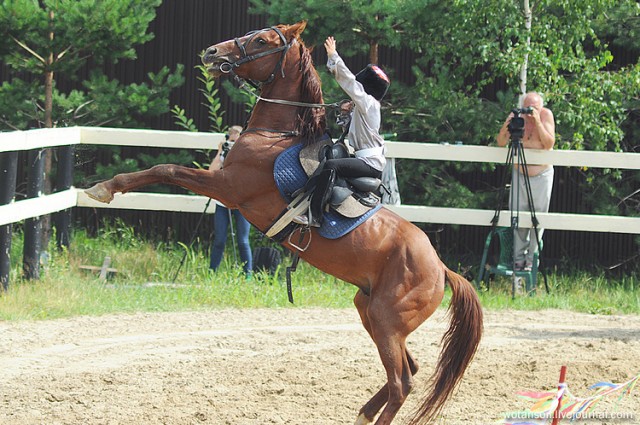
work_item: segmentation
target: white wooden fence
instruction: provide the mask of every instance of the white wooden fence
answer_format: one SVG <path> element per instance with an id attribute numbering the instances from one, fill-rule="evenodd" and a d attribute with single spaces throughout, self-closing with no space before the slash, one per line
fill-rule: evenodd
<path id="1" fill-rule="evenodd" d="M 224 138 L 224 134 L 82 127 L 47 129 L 0 133 L 0 152 L 24 150 L 65 145 L 88 144 L 193 149 L 209 149 L 217 147 Z M 201 213 L 208 199 L 201 196 L 136 193 L 118 194 L 110 204 L 103 204 L 89 199 L 81 189 L 72 188 L 62 192 L 0 206 L 0 225 L 12 223 L 73 207 L 88 207 L 175 211 Z M 505 163 L 506 148 L 424 143 L 388 142 L 388 157 L 428 160 Z M 595 168 L 611 168 L 640 170 L 640 154 L 562 150 L 549 151 L 527 150 L 527 163 L 545 163 L 561 166 L 585 166 Z M 536 213 L 541 227 L 547 229 L 640 234 L 640 217 L 628 217 L 557 213 Z M 412 222 L 489 226 L 494 214 L 493 210 L 466 209 L 408 205 L 386 206 Z M 509 226 L 510 211 L 502 211 L 498 225 Z M 526 227 L 531 225 L 529 212 L 520 212 L 520 224 Z"/>

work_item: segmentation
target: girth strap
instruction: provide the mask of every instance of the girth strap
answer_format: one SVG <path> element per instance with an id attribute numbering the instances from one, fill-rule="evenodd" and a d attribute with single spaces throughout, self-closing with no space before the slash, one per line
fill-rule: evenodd
<path id="1" fill-rule="evenodd" d="M 310 193 L 302 192 L 291 202 L 276 221 L 265 233 L 267 237 L 273 238 L 279 233 L 297 216 L 306 212 L 310 203 Z"/>

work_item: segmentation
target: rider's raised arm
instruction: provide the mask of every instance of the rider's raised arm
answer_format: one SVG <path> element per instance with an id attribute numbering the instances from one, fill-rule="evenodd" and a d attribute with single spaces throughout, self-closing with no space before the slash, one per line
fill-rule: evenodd
<path id="1" fill-rule="evenodd" d="M 336 80 L 341 87 L 361 110 L 366 111 L 374 101 L 374 99 L 366 93 L 362 84 L 358 81 L 356 79 L 355 75 L 351 72 L 337 52 L 331 54 L 328 58 L 327 66 L 330 72 L 335 76 Z"/>

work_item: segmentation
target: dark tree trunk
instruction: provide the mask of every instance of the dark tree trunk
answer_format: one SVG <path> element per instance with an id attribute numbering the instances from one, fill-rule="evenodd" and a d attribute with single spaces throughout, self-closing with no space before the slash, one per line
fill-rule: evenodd
<path id="1" fill-rule="evenodd" d="M 58 149 L 58 155 L 57 182 L 56 187 L 57 191 L 63 191 L 69 189 L 73 183 L 74 150 L 73 146 L 63 146 Z M 71 217 L 72 209 L 67 209 L 56 214 L 56 240 L 58 248 L 68 247 L 70 242 L 70 235 Z"/>
<path id="2" fill-rule="evenodd" d="M 54 62 L 54 54 L 51 50 L 46 60 L 44 79 L 45 98 L 44 107 L 44 128 L 53 128 L 53 98 L 54 76 L 53 68 Z M 52 180 L 53 158 L 53 150 L 48 148 L 43 156 L 44 160 L 44 180 L 41 192 L 45 194 L 52 193 L 53 184 Z M 48 246 L 51 237 L 52 225 L 51 215 L 44 215 L 41 219 L 40 245 L 46 250 Z M 54 14 L 53 10 L 49 10 L 49 20 L 51 30 L 49 34 L 49 39 L 53 42 L 55 35 L 53 31 L 54 25 Z"/>
<path id="3" fill-rule="evenodd" d="M 42 245 L 41 237 L 42 233 L 42 221 L 40 217 L 36 217 L 25 220 L 24 229 L 23 273 L 25 279 L 39 279 L 40 275 L 39 259 Z M 27 198 L 36 198 L 40 196 L 44 187 L 45 171 L 45 163 L 46 149 L 33 150 L 29 152 L 29 168 L 27 190 Z"/>
<path id="4" fill-rule="evenodd" d="M 370 44 L 369 59 L 369 63 L 374 64 L 378 64 L 379 62 L 379 46 L 377 41 L 371 41 Z"/>
<path id="5" fill-rule="evenodd" d="M 0 187 L 0 205 L 5 205 L 10 203 L 13 199 L 15 195 L 17 167 L 18 151 L 0 153 L 0 173 L 2 184 Z M 10 257 L 12 238 L 12 224 L 0 226 L 0 286 L 5 292 L 9 287 L 10 264 Z"/>

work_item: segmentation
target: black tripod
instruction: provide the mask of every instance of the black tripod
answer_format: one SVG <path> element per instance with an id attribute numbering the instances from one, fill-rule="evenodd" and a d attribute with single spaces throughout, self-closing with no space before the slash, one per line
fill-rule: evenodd
<path id="1" fill-rule="evenodd" d="M 501 204 L 507 184 L 507 177 L 511 174 L 507 171 L 511 170 L 512 180 L 512 188 L 509 207 L 511 215 L 510 220 L 510 227 L 512 234 L 512 291 L 512 297 L 515 298 L 516 291 L 518 284 L 518 278 L 516 270 L 516 236 L 519 226 L 520 213 L 519 209 L 521 192 L 520 194 L 520 179 L 524 178 L 525 195 L 527 196 L 528 204 L 539 253 L 542 249 L 538 226 L 539 222 L 535 211 L 526 158 L 522 141 L 524 130 L 524 120 L 519 114 L 531 114 L 530 108 L 514 109 L 512 118 L 508 125 L 510 138 L 503 180 L 498 193 L 498 199 L 492 222 L 492 236 L 498 223 L 501 209 Z M 542 271 L 546 292 L 549 293 L 549 289 L 546 274 Z M 522 173 L 514 169 L 514 161 L 521 168 Z"/>
<path id="2" fill-rule="evenodd" d="M 233 221 L 231 209 L 227 209 L 232 240 L 234 259 L 234 264 L 238 265 L 237 251 L 236 244 L 236 236 L 233 225 Z M 198 231 L 203 220 L 207 213 L 207 211 L 212 199 L 209 198 L 192 234 L 190 241 L 188 246 L 191 247 L 193 244 L 198 234 Z M 175 273 L 172 280 L 174 284 L 180 271 L 183 266 L 187 256 L 188 252 L 185 248 L 185 252 Z"/>

